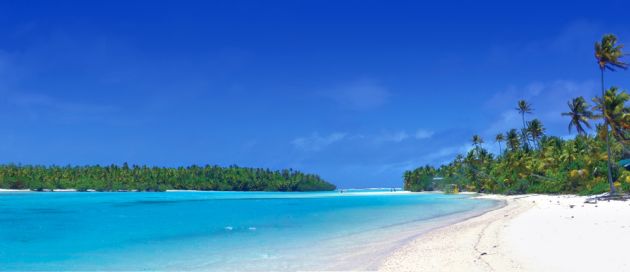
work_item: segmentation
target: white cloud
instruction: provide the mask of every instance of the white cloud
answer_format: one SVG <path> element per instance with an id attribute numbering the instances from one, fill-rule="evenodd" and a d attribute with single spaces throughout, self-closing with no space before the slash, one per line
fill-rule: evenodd
<path id="1" fill-rule="evenodd" d="M 378 145 L 386 143 L 400 143 L 407 140 L 423 140 L 431 137 L 434 133 L 431 131 L 420 129 L 413 134 L 410 134 L 404 130 L 396 131 L 394 132 L 386 131 L 374 134 L 353 134 L 337 132 L 326 135 L 321 135 L 315 132 L 309 136 L 296 138 L 290 142 L 295 148 L 306 151 L 320 151 L 326 147 L 338 142 L 341 141 L 353 142 L 365 145 Z"/>
<path id="2" fill-rule="evenodd" d="M 388 142 L 400 143 L 406 140 L 421 140 L 431 138 L 435 132 L 431 131 L 422 129 L 418 129 L 415 133 L 409 133 L 405 130 L 403 130 L 392 132 L 386 131 L 379 134 L 373 135 L 363 136 L 363 138 L 373 139 L 372 140 L 377 143 Z"/>
<path id="3" fill-rule="evenodd" d="M 400 142 L 409 138 L 411 136 L 404 131 L 397 131 L 399 132 L 389 133 L 390 132 L 383 133 L 374 137 L 376 141 L 383 142 Z"/>
<path id="4" fill-rule="evenodd" d="M 417 130 L 414 136 L 417 139 L 427 139 L 432 137 L 434 133 L 433 131 L 423 130 L 424 129 L 421 129 Z"/>
<path id="5" fill-rule="evenodd" d="M 404 130 L 393 132 L 384 132 L 378 135 L 371 136 L 377 142 L 396 142 L 396 143 L 411 139 L 421 140 L 431 138 L 435 132 L 431 131 L 422 129 L 418 129 L 415 133 L 411 134 Z"/>
<path id="6" fill-rule="evenodd" d="M 300 137 L 295 139 L 291 142 L 293 146 L 299 149 L 307 151 L 318 151 L 325 147 L 342 140 L 346 138 L 347 134 L 343 133 L 336 132 L 331 134 L 327 136 L 320 136 L 319 134 L 315 133 L 310 136 L 306 137 Z"/>

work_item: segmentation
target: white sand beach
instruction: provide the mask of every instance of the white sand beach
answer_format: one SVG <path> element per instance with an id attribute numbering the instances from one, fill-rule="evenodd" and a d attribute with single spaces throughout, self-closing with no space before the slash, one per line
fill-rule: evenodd
<path id="1" fill-rule="evenodd" d="M 0 193 L 7 192 L 31 192 L 30 190 L 26 189 L 0 189 Z"/>
<path id="2" fill-rule="evenodd" d="M 21 192 L 35 192 L 29 189 L 0 189 L 0 193 L 6 192 L 10 193 Z M 55 189 L 53 190 L 49 190 L 47 191 L 54 192 L 77 192 L 77 190 L 75 189 Z"/>
<path id="3" fill-rule="evenodd" d="M 586 197 L 576 196 L 549 196 L 539 195 L 505 196 L 487 195 L 482 197 L 498 199 L 504 199 L 508 204 L 504 207 L 465 221 L 429 232 L 397 250 L 383 262 L 379 270 L 384 271 L 630 271 L 630 260 L 626 246 L 630 244 L 630 202 L 614 201 L 601 201 L 596 204 L 584 204 Z"/>

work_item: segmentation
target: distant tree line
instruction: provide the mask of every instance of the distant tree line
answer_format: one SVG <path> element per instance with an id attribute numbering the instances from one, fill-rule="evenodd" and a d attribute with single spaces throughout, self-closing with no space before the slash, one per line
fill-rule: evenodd
<path id="1" fill-rule="evenodd" d="M 268 169 L 254 168 L 246 168 L 235 166 L 224 167 L 208 165 L 171 168 L 167 167 L 130 166 L 125 162 L 122 166 L 115 165 L 103 166 L 56 166 L 6 165 L 0 165 L 0 188 L 9 189 L 28 189 L 37 190 L 60 189 L 76 189 L 80 191 L 94 190 L 99 191 L 162 191 L 172 189 L 190 190 L 247 191 L 317 191 L 334 190 L 336 186 L 312 174 L 305 174 L 291 169 L 273 171 Z"/>

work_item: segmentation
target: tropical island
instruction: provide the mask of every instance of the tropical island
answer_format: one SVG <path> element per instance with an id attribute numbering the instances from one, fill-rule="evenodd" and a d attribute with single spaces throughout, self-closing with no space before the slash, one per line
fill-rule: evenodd
<path id="1" fill-rule="evenodd" d="M 543 122 L 537 118 L 530 119 L 529 115 L 535 115 L 535 106 L 522 99 L 514 105 L 522 119 L 522 127 L 511 129 L 504 133 L 497 133 L 493 140 L 500 152 L 495 156 L 484 145 L 485 141 L 480 135 L 473 135 L 471 148 L 466 155 L 459 155 L 451 162 L 436 168 L 430 165 L 424 166 L 404 173 L 404 189 L 412 191 L 423 191 L 442 190 L 448 192 L 470 191 L 487 193 L 510 194 L 540 193 L 545 194 L 572 194 L 591 195 L 606 193 L 630 192 L 630 107 L 626 104 L 630 99 L 630 94 L 616 86 L 605 87 L 604 76 L 606 71 L 626 70 L 629 65 L 620 59 L 625 55 L 622 44 L 618 44 L 616 35 L 608 34 L 595 44 L 595 54 L 598 67 L 601 71 L 602 95 L 590 98 L 592 103 L 587 102 L 588 98 L 580 97 L 568 98 L 566 110 L 561 116 L 566 116 L 568 123 L 568 132 L 578 132 L 576 137 L 568 139 L 546 134 Z M 558 108 L 563 105 L 558 100 Z"/>
<path id="2" fill-rule="evenodd" d="M 404 172 L 404 188 L 413 191 L 426 191 L 441 190 L 447 193 L 466 191 L 482 193 L 478 198 L 504 201 L 504 207 L 426 234 L 398 250 L 384 262 L 380 271 L 437 271 L 446 267 L 451 271 L 627 271 L 630 266 L 620 246 L 630 243 L 628 212 L 630 185 L 630 109 L 627 105 L 630 97 L 626 91 L 614 86 L 605 86 L 604 76 L 607 71 L 626 70 L 629 66 L 621 59 L 625 54 L 615 35 L 608 34 L 595 44 L 595 55 L 601 78 L 601 96 L 590 98 L 591 104 L 586 97 L 567 97 L 567 108 L 561 115 L 567 117 L 569 133 L 576 132 L 576 136 L 562 137 L 546 134 L 541 119 L 528 117 L 535 113 L 535 106 L 524 100 L 517 101 L 515 109 L 521 117 L 522 127 L 510 129 L 504 133 L 499 132 L 493 140 L 499 152 L 495 157 L 480 135 L 473 135 L 470 150 L 464 155 L 459 155 L 452 161 L 436 168 L 429 165 Z"/>
<path id="3" fill-rule="evenodd" d="M 0 2 L 0 121 L 0 271 L 563 271 L 630 271 L 630 102 L 627 51 L 622 42 L 630 42 L 630 23 L 622 16 L 611 16 L 611 12 L 630 9 L 628 1 L 609 1 L 604 4 L 572 2 L 570 7 L 553 1 L 506 3 L 418 1 L 186 1 L 80 1 Z"/>
<path id="4" fill-rule="evenodd" d="M 134 165 L 130 166 L 125 162 L 122 166 L 115 165 L 103 166 L 40 166 L 0 165 L 0 189 L 28 189 L 38 191 L 61 189 L 75 189 L 79 191 L 156 191 L 177 190 L 230 191 L 323 191 L 334 190 L 336 186 L 325 181 L 316 175 L 303 173 L 292 169 L 275 171 L 259 168 L 247 168 L 235 166 L 223 167 L 214 165 L 181 167 L 174 168 L 164 167 L 153 167 Z"/>

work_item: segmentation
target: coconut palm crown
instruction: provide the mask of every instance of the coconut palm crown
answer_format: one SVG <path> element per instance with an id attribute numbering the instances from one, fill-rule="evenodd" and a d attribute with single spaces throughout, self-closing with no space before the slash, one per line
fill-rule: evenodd
<path id="1" fill-rule="evenodd" d="M 591 125 L 589 124 L 589 120 L 593 117 L 593 113 L 589 110 L 589 106 L 585 99 L 581 96 L 580 96 L 567 103 L 570 110 L 571 111 L 562 113 L 562 116 L 570 116 L 571 120 L 568 127 L 569 132 L 571 132 L 574 126 L 578 134 L 582 135 L 586 135 L 586 131 L 584 127 L 591 129 Z"/>
<path id="2" fill-rule="evenodd" d="M 630 95 L 624 91 L 619 91 L 619 88 L 613 86 L 606 91 L 604 102 L 600 97 L 593 98 L 594 104 L 593 109 L 603 114 L 592 115 L 594 119 L 603 119 L 610 127 L 610 131 L 614 138 L 621 142 L 626 142 L 630 140 L 630 132 L 624 127 L 627 127 L 626 121 L 627 117 L 630 112 L 630 108 L 625 107 L 626 102 L 630 100 Z"/>
<path id="3" fill-rule="evenodd" d="M 503 153 L 502 150 L 501 142 L 505 141 L 505 136 L 501 133 L 500 133 L 495 136 L 495 142 L 499 144 L 499 148 L 500 150 L 499 154 L 502 154 Z"/>
<path id="4" fill-rule="evenodd" d="M 601 42 L 595 42 L 595 56 L 597 60 L 599 66 L 602 71 L 607 69 L 614 72 L 617 68 L 626 70 L 628 68 L 628 64 L 619 60 L 624 56 L 623 50 L 624 44 L 617 44 L 617 37 L 612 34 L 607 34 L 602 37 Z"/>
<path id="5" fill-rule="evenodd" d="M 472 140 L 476 152 L 478 156 L 481 148 L 481 146 L 484 142 L 481 136 L 477 135 L 473 135 Z"/>
<path id="6" fill-rule="evenodd" d="M 544 135 L 545 129 L 542 123 L 539 119 L 532 119 L 534 120 L 528 122 L 527 125 L 527 130 L 529 134 L 532 138 L 534 143 L 536 143 L 536 145 L 539 145 L 539 142 L 543 135 Z"/>
<path id="7" fill-rule="evenodd" d="M 518 150 L 520 145 L 520 141 L 519 136 L 516 129 L 510 129 L 506 134 L 506 138 L 507 146 L 513 151 Z"/>

